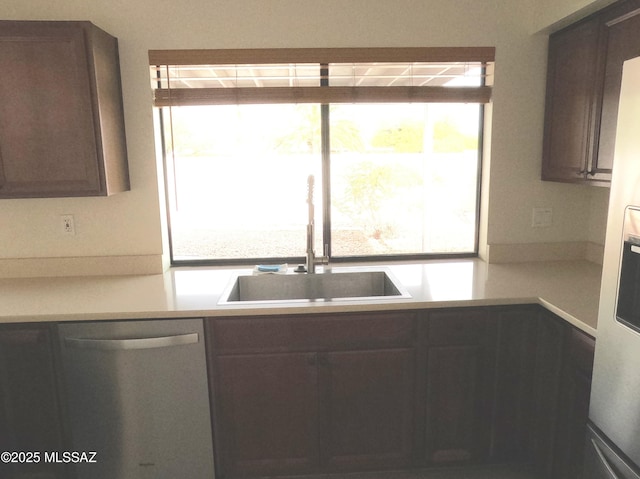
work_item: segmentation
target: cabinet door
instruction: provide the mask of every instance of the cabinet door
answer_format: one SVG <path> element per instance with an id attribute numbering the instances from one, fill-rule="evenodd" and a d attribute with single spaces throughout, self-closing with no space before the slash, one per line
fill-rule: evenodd
<path id="1" fill-rule="evenodd" d="M 410 349 L 391 349 L 335 352 L 320 354 L 319 368 L 321 391 L 320 429 L 321 435 L 321 460 L 332 470 L 357 469 L 381 469 L 410 466 L 413 453 L 414 421 L 414 351 Z"/>
<path id="2" fill-rule="evenodd" d="M 580 182 L 586 179 L 588 166 L 594 153 L 598 111 L 599 85 L 601 81 L 601 69 L 598 65 L 599 51 L 598 35 L 599 31 L 599 19 L 595 18 L 559 32 L 550 37 L 548 63 L 542 179 L 555 181 Z"/>
<path id="3" fill-rule="evenodd" d="M 50 479 L 70 477 L 61 464 L 45 463 L 44 452 L 64 452 L 63 435 L 60 412 L 51 329 L 48 325 L 5 325 L 0 328 L 0 451 L 21 452 L 40 452 L 40 462 L 28 464 L 15 463 L 11 464 L 0 463 L 0 477 L 9 479 L 44 478 Z"/>
<path id="4" fill-rule="evenodd" d="M 556 435 L 556 456 L 554 462 L 554 478 L 563 479 L 580 479 L 582 470 L 584 447 L 587 434 L 587 426 L 595 344 L 595 339 L 571 327 L 567 335 L 565 359 L 563 366 L 559 408 L 558 427 Z"/>
<path id="5" fill-rule="evenodd" d="M 463 309 L 430 313 L 428 321 L 426 385 L 426 461 L 434 463 L 480 461 L 488 458 L 489 454 L 495 378 L 495 353 L 497 334 L 496 321 L 488 317 L 487 310 L 467 310 Z"/>
<path id="6" fill-rule="evenodd" d="M 42 27 L 43 33 L 16 31 L 13 35 L 3 34 L 0 38 L 0 63 L 4 66 L 0 87 L 0 191 L 4 194 L 22 194 L 38 190 L 51 193 L 59 193 L 74 190 L 90 193 L 99 189 L 99 172 L 92 109 L 89 70 L 84 32 L 75 26 Z"/>
<path id="7" fill-rule="evenodd" d="M 0 144 L 0 198 L 82 196 L 104 195 L 129 189 L 129 183 L 117 40 L 88 22 L 56 22 L 0 21 Z"/>
<path id="8" fill-rule="evenodd" d="M 539 311 L 537 307 L 520 306 L 518 307 L 493 309 L 491 314 L 499 321 L 499 336 L 497 364 L 496 391 L 491 459 L 500 462 L 525 461 L 529 460 L 530 438 L 530 430 L 533 425 L 531 415 L 535 358 L 535 338 Z"/>
<path id="9" fill-rule="evenodd" d="M 531 456 L 533 461 L 544 477 L 552 477 L 553 460 L 556 453 L 556 435 L 559 411 L 558 409 L 565 336 L 566 324 L 549 312 L 542 311 L 538 321 L 535 340 L 536 348 L 535 357 L 534 386 L 532 407 Z"/>
<path id="10" fill-rule="evenodd" d="M 215 383 L 214 402 L 216 414 L 215 431 L 218 468 L 221 478 L 230 477 L 287 473 L 302 473 L 317 469 L 318 461 L 318 425 L 317 420 L 318 406 L 316 353 L 286 353 L 219 356 L 216 360 L 214 376 Z"/>
<path id="11" fill-rule="evenodd" d="M 603 26 L 603 35 L 606 39 L 607 45 L 606 62 L 598 150 L 595 167 L 593 171 L 594 179 L 605 179 L 610 181 L 611 171 L 613 166 L 617 120 L 622 74 L 623 61 L 640 56 L 640 2 L 636 1 L 631 2 L 627 1 L 607 14 Z"/>

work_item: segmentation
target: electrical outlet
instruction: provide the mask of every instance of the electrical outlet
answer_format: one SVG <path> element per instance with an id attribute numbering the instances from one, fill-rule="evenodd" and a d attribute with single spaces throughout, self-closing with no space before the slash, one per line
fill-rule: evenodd
<path id="1" fill-rule="evenodd" d="M 66 214 L 68 215 L 61 215 L 62 229 L 63 233 L 66 235 L 75 235 L 75 228 L 74 219 L 73 215 L 72 215 Z"/>
<path id="2" fill-rule="evenodd" d="M 543 227 L 548 227 L 552 225 L 552 208 L 533 208 L 532 217 L 532 228 Z"/>

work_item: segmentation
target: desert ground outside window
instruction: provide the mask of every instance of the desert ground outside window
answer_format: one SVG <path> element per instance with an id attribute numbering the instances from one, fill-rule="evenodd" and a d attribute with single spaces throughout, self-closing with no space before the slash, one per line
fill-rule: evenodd
<path id="1" fill-rule="evenodd" d="M 172 263 L 177 264 L 251 264 L 263 261 L 300 263 L 305 255 L 307 214 L 307 176 L 315 175 L 316 251 L 324 252 L 327 244 L 333 261 L 472 256 L 477 254 L 483 114 L 483 105 L 489 101 L 493 48 L 435 49 L 342 49 L 150 51 L 151 79 L 165 171 Z"/>

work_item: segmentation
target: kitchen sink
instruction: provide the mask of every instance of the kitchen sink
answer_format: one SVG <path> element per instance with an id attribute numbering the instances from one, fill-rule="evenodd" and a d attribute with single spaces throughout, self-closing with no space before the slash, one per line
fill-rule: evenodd
<path id="1" fill-rule="evenodd" d="M 284 274 L 238 275 L 233 279 L 221 297 L 220 304 L 231 304 L 241 302 L 326 301 L 364 299 L 407 298 L 411 297 L 402 285 L 387 271 L 358 271 L 326 272 L 314 274 L 298 274 L 294 273 Z"/>

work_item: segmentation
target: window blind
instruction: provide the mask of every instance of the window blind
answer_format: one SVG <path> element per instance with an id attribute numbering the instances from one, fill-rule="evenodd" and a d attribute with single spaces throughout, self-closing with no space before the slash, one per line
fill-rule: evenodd
<path id="1" fill-rule="evenodd" d="M 167 106 L 281 103 L 321 103 L 438 102 L 486 103 L 491 100 L 491 87 L 495 49 L 491 47 L 472 47 L 468 48 L 430 48 L 318 49 L 232 50 L 153 50 L 149 52 L 152 87 L 154 91 L 154 106 Z"/>

